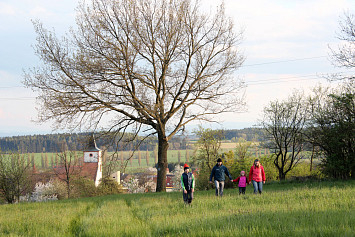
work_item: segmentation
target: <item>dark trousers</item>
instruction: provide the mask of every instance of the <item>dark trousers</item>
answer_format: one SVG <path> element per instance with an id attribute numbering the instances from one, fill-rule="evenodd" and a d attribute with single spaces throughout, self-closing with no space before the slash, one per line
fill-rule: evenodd
<path id="1" fill-rule="evenodd" d="M 239 187 L 239 194 L 245 194 L 246 188 L 247 187 Z"/>
<path id="2" fill-rule="evenodd" d="M 186 194 L 183 190 L 183 199 L 186 204 L 190 204 L 191 203 L 193 198 L 193 194 L 192 190 L 187 190 L 187 192 Z"/>
<path id="3" fill-rule="evenodd" d="M 224 181 L 220 181 L 216 180 L 213 182 L 215 182 L 216 192 L 216 196 L 221 196 L 222 198 L 223 194 L 224 186 Z"/>

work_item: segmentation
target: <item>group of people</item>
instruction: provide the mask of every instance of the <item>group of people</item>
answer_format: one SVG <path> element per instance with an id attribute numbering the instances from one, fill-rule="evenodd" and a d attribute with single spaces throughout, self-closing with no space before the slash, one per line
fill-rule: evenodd
<path id="1" fill-rule="evenodd" d="M 212 179 L 214 179 L 215 189 L 216 196 L 222 197 L 224 188 L 226 174 L 232 182 L 238 183 L 239 190 L 239 194 L 245 194 L 246 188 L 247 185 L 252 183 L 254 188 L 254 194 L 262 194 L 263 184 L 265 184 L 265 172 L 263 167 L 258 159 L 256 159 L 250 169 L 249 174 L 249 179 L 246 175 L 245 171 L 241 171 L 240 176 L 233 180 L 233 179 L 228 170 L 227 167 L 222 164 L 222 158 L 217 159 L 217 164 L 213 168 L 210 175 L 209 182 L 213 184 Z M 184 166 L 184 172 L 181 177 L 181 184 L 183 191 L 183 199 L 186 204 L 190 204 L 192 202 L 195 184 L 195 180 L 194 176 L 190 170 L 189 166 L 186 163 Z"/>

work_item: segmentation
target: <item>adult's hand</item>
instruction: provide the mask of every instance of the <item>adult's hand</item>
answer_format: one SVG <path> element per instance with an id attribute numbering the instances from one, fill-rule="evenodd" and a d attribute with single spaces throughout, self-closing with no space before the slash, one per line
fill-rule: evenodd
<path id="1" fill-rule="evenodd" d="M 208 182 L 212 184 L 214 182 L 210 181 Z"/>
<path id="2" fill-rule="evenodd" d="M 265 184 L 265 181 L 263 181 L 263 184 Z"/>
<path id="3" fill-rule="evenodd" d="M 186 195 L 187 192 L 184 188 L 184 192 Z"/>

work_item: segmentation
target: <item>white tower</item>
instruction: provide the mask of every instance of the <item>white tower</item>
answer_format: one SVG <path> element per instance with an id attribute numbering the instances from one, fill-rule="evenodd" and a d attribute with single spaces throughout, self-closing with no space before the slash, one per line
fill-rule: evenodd
<path id="1" fill-rule="evenodd" d="M 97 148 L 95 140 L 93 134 L 89 141 L 88 147 L 87 148 L 84 152 L 84 165 L 90 163 L 97 163 L 97 169 L 95 181 L 95 186 L 98 186 L 101 181 L 102 177 L 102 163 L 101 150 Z"/>

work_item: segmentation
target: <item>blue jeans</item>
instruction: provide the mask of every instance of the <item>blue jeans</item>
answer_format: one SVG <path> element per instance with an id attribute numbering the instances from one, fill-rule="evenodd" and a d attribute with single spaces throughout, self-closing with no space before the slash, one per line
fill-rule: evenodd
<path id="1" fill-rule="evenodd" d="M 223 195 L 224 185 L 224 181 L 219 181 L 215 180 L 214 183 L 215 181 L 216 192 L 216 196 L 218 196 L 222 197 Z"/>
<path id="2" fill-rule="evenodd" d="M 259 191 L 260 195 L 262 192 L 263 182 L 261 181 L 262 182 L 257 182 L 253 180 L 252 179 L 252 183 L 254 188 L 254 194 L 257 194 Z"/>

